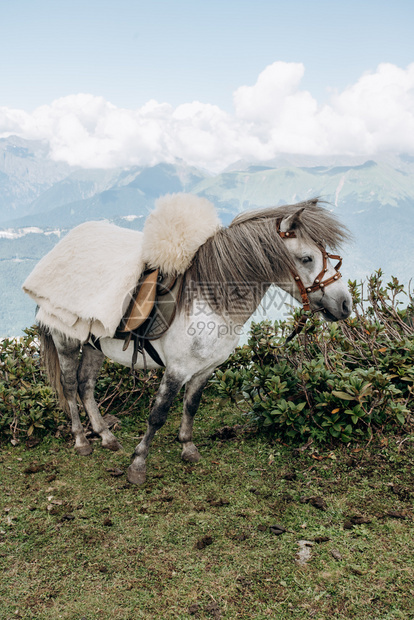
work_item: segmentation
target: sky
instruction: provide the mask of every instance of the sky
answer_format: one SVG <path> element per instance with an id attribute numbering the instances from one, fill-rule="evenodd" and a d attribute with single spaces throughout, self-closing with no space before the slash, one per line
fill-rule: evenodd
<path id="1" fill-rule="evenodd" d="M 414 47 L 412 43 L 413 0 L 365 0 L 341 2 L 337 0 L 151 0 L 59 0 L 0 0 L 0 138 L 12 135 L 49 142 L 51 157 L 85 167 L 150 165 L 179 158 L 193 165 L 217 172 L 238 159 L 266 161 L 280 153 L 373 155 L 389 152 L 414 153 Z"/>

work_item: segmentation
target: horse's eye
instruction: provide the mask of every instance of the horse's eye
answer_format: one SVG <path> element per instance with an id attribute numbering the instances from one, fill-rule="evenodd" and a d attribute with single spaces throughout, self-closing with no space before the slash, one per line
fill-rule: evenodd
<path id="1" fill-rule="evenodd" d="M 309 263 L 313 261 L 313 258 L 310 256 L 305 256 L 304 258 L 303 256 L 301 260 L 303 264 Z"/>

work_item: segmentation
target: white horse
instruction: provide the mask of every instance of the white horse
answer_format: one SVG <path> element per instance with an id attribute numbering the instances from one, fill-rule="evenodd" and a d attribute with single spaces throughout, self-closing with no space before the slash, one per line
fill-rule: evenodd
<path id="1" fill-rule="evenodd" d="M 201 457 L 193 441 L 193 422 L 204 387 L 216 367 L 227 359 L 237 345 L 242 327 L 258 306 L 263 296 L 271 285 L 275 284 L 289 293 L 312 312 L 318 311 L 329 321 L 345 320 L 351 313 L 351 298 L 346 285 L 340 278 L 339 263 L 335 267 L 329 262 L 329 257 L 340 259 L 327 253 L 325 247 L 336 248 L 349 237 L 347 231 L 331 213 L 312 200 L 304 203 L 244 213 L 235 218 L 228 228 L 221 228 L 199 248 L 184 276 L 181 300 L 174 320 L 164 335 L 153 343 L 158 363 L 150 359 L 145 360 L 147 368 L 159 368 L 162 360 L 165 371 L 148 420 L 147 431 L 135 450 L 128 472 L 128 481 L 140 485 L 146 480 L 146 458 L 156 431 L 163 426 L 174 398 L 185 384 L 184 408 L 178 438 L 182 445 L 182 460 L 196 463 Z M 79 416 L 77 400 L 78 393 L 95 432 L 101 436 L 103 447 L 118 451 L 121 446 L 104 421 L 94 398 L 94 387 L 104 356 L 125 366 L 131 366 L 131 346 L 123 352 L 123 341 L 112 338 L 100 338 L 98 349 L 91 341 L 85 343 L 64 335 L 58 331 L 41 328 L 41 333 L 45 363 L 51 383 L 66 399 L 71 418 L 76 451 L 82 455 L 90 455 L 92 448 L 85 435 Z M 139 352 L 134 368 L 143 368 L 145 363 L 143 355 Z"/>

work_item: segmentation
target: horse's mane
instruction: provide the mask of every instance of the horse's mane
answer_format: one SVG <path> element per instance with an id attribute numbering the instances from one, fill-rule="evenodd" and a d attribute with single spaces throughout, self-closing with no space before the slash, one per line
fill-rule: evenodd
<path id="1" fill-rule="evenodd" d="M 202 287 L 204 297 L 218 311 L 231 311 L 240 286 L 244 292 L 239 293 L 239 297 L 245 297 L 247 288 L 250 288 L 251 300 L 257 307 L 266 289 L 255 287 L 257 283 L 280 285 L 291 277 L 290 270 L 294 267 L 291 255 L 286 248 L 285 244 L 276 231 L 276 221 L 293 214 L 303 207 L 299 226 L 295 231 L 297 236 L 336 251 L 350 236 L 345 226 L 339 222 L 335 215 L 321 206 L 318 198 L 296 204 L 266 208 L 242 213 L 236 216 L 228 227 L 221 228 L 200 247 L 184 277 L 183 299 L 189 302 L 192 296 L 191 291 Z M 229 293 L 229 286 L 233 286 L 233 293 Z"/>

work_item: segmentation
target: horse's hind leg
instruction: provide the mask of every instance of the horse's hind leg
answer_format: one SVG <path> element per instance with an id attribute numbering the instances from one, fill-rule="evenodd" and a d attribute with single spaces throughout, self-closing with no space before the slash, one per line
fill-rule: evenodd
<path id="1" fill-rule="evenodd" d="M 89 455 L 92 451 L 91 446 L 85 436 L 83 427 L 80 420 L 77 399 L 78 386 L 77 377 L 77 373 L 79 362 L 80 342 L 63 336 L 59 334 L 53 334 L 53 339 L 58 355 L 61 373 L 60 379 L 64 395 L 68 404 L 71 420 L 71 427 L 72 433 L 75 439 L 75 449 L 77 453 L 83 456 Z"/>
<path id="2" fill-rule="evenodd" d="M 87 344 L 82 347 L 82 356 L 77 375 L 78 383 L 78 392 L 92 425 L 93 431 L 101 436 L 102 442 L 102 447 L 115 451 L 123 448 L 122 446 L 109 429 L 100 412 L 94 397 L 94 391 L 97 377 L 101 368 L 104 357 L 104 354 L 100 351 Z"/>
<path id="3" fill-rule="evenodd" d="M 193 427 L 194 417 L 198 409 L 204 388 L 211 374 L 211 370 L 206 373 L 193 376 L 186 386 L 182 419 L 178 436 L 178 440 L 182 443 L 183 448 L 181 458 L 186 461 L 194 463 L 199 461 L 201 457 L 197 448 L 193 442 Z"/>
<path id="4" fill-rule="evenodd" d="M 172 373 L 166 370 L 160 385 L 153 408 L 148 419 L 147 430 L 143 438 L 139 444 L 135 449 L 132 462 L 128 469 L 127 475 L 129 482 L 136 484 L 143 484 L 146 479 L 146 460 L 149 450 L 150 445 L 157 430 L 161 428 L 165 422 L 170 408 L 175 397 L 184 383 Z"/>

